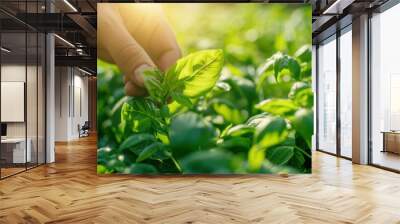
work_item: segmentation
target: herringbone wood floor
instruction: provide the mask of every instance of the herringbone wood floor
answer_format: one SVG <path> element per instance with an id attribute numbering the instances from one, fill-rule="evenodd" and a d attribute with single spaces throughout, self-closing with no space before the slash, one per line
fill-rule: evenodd
<path id="1" fill-rule="evenodd" d="M 96 151 L 95 138 L 92 137 L 68 144 L 58 144 L 55 164 L 40 167 L 10 178 L 0 181 L 0 223 L 158 223 L 277 223 L 371 223 L 375 224 L 400 223 L 400 175 L 367 166 L 352 165 L 349 161 L 316 152 L 313 157 L 313 175 L 294 175 L 287 178 L 278 176 L 189 177 L 138 177 L 116 176 L 100 177 L 96 175 Z"/>

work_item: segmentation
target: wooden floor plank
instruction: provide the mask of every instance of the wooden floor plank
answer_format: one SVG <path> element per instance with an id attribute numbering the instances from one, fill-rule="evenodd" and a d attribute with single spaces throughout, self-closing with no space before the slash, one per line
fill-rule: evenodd
<path id="1" fill-rule="evenodd" d="M 294 175 L 287 178 L 275 175 L 218 177 L 199 176 L 195 177 L 168 177 L 96 176 L 96 138 L 93 136 L 65 144 L 56 144 L 56 163 L 40 167 L 0 181 L 0 223 L 158 223 L 386 223 L 400 223 L 400 175 L 368 166 L 355 165 L 348 161 L 318 152 L 313 153 L 313 175 Z"/>

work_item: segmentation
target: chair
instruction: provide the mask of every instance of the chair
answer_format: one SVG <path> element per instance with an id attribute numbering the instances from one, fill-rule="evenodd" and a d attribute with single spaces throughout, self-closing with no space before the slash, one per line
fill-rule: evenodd
<path id="1" fill-rule="evenodd" d="M 85 121 L 85 122 L 81 127 L 78 123 L 78 128 L 79 138 L 84 137 L 90 136 L 89 135 L 90 125 L 89 121 Z"/>

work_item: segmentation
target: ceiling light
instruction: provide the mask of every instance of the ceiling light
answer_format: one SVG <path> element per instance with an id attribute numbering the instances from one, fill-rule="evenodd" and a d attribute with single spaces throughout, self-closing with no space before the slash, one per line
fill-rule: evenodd
<path id="1" fill-rule="evenodd" d="M 93 74 L 85 70 L 78 67 L 78 71 L 79 70 L 84 73 L 90 76 Z"/>
<path id="2" fill-rule="evenodd" d="M 75 48 L 75 45 L 74 45 L 70 42 L 60 36 L 56 34 L 53 35 L 62 41 L 66 44 L 73 48 Z"/>
<path id="3" fill-rule="evenodd" d="M 3 51 L 7 53 L 10 53 L 12 51 L 6 48 L 2 47 L 0 48 L 2 52 Z"/>
<path id="4" fill-rule="evenodd" d="M 74 12 L 78 12 L 78 10 L 67 0 L 63 0 L 65 4 L 67 4 Z"/>
<path id="5" fill-rule="evenodd" d="M 344 9 L 353 3 L 356 0 L 337 0 L 327 8 L 322 14 L 326 15 L 327 14 L 342 14 Z"/>

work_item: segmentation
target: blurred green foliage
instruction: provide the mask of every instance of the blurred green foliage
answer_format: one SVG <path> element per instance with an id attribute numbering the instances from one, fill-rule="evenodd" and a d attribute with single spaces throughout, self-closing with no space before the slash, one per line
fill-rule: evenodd
<path id="1" fill-rule="evenodd" d="M 125 97 L 121 74 L 116 66 L 98 60 L 98 173 L 154 174 L 161 173 L 299 173 L 311 173 L 311 138 L 313 131 L 313 93 L 311 87 L 311 7 L 307 5 L 267 4 L 165 4 L 164 8 L 184 55 L 190 55 L 182 59 L 165 74 L 158 71 L 148 71 L 145 81 L 150 96 L 143 98 Z M 213 61 L 213 66 L 200 72 L 195 70 L 206 61 Z M 204 49 L 222 49 L 222 51 L 199 51 Z M 196 74 L 188 80 L 187 74 Z M 170 103 L 166 103 L 167 99 L 173 99 Z"/>

